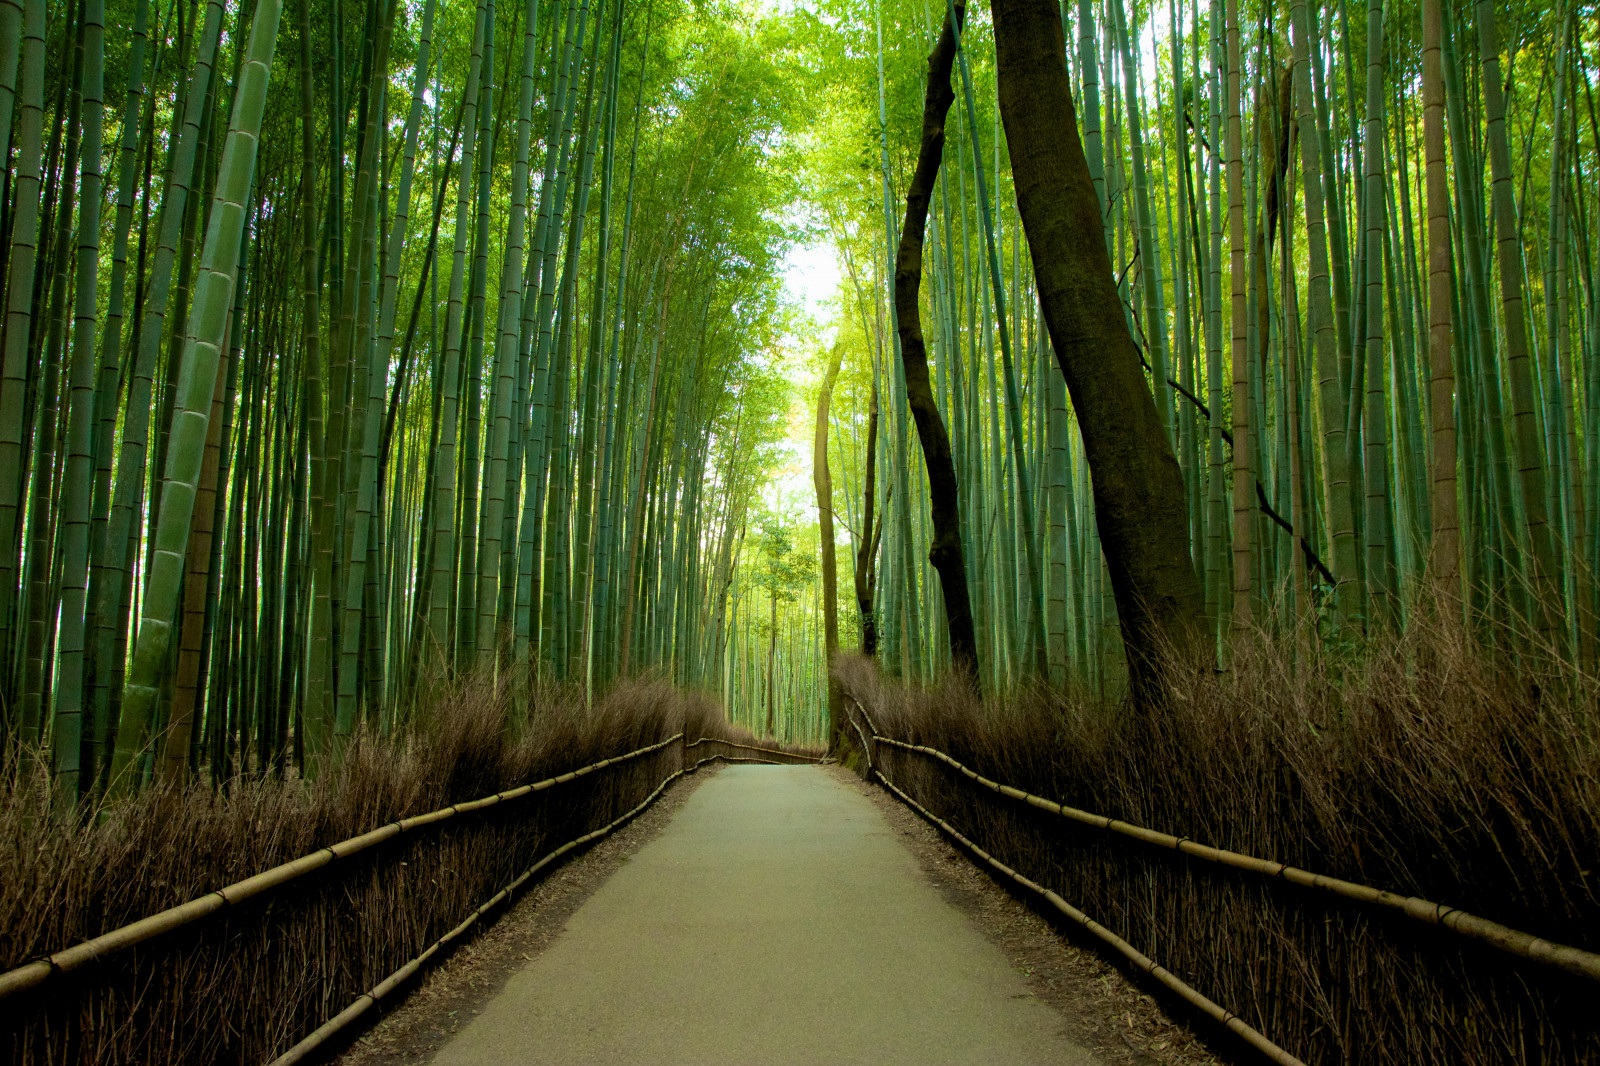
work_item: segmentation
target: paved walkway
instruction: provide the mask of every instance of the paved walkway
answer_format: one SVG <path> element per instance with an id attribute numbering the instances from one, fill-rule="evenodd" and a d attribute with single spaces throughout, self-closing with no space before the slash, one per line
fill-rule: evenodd
<path id="1" fill-rule="evenodd" d="M 436 1055 L 436 1066 L 531 1066 L 535 1064 L 820 1064 L 947 1064 L 1087 1066 L 1096 1060 L 1068 1041 L 1060 1015 L 1032 997 L 1000 951 L 943 899 L 870 801 L 814 767 L 728 766 L 697 790 L 663 832 L 638 852 L 573 915 L 565 930 Z"/>

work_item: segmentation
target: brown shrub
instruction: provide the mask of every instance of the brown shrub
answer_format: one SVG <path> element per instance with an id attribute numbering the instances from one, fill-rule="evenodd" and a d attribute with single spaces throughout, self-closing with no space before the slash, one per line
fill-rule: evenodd
<path id="1" fill-rule="evenodd" d="M 981 704 L 953 685 L 914 690 L 888 683 L 865 659 L 846 659 L 837 672 L 884 735 L 940 749 L 987 776 L 1077 807 L 1210 844 L 1446 904 L 1563 943 L 1600 951 L 1600 751 L 1596 733 L 1596 678 L 1555 657 L 1513 659 L 1485 652 L 1455 627 L 1434 623 L 1371 645 L 1359 660 L 1322 655 L 1307 644 L 1258 637 L 1237 649 L 1228 674 L 1172 673 L 1166 705 L 1153 714 L 1032 688 Z M 1594 984 L 1390 913 L 1207 863 L 1072 823 L 980 789 L 931 759 L 879 745 L 881 767 L 896 784 L 1008 864 L 1039 880 L 1309 1063 L 1393 1063 L 1399 1066 L 1496 1062 L 1571 1063 L 1600 1061 Z"/>
<path id="2" fill-rule="evenodd" d="M 114 807 L 65 813 L 51 804 L 48 779 L 12 758 L 0 789 L 0 971 L 87 939 L 387 822 L 548 777 L 652 744 L 678 732 L 750 742 L 726 723 L 717 704 L 658 681 L 628 682 L 587 706 L 576 689 L 546 685 L 531 690 L 469 679 L 441 687 L 410 728 L 391 738 L 364 731 L 352 739 L 337 770 L 314 781 L 238 778 L 219 788 L 152 789 Z M 0 1004 L 0 1062 L 101 1063 L 263 1063 L 285 1050 L 437 939 L 550 849 L 607 823 L 638 804 L 682 763 L 683 749 L 676 743 L 650 755 L 506 803 L 405 834 L 283 887 Z"/>

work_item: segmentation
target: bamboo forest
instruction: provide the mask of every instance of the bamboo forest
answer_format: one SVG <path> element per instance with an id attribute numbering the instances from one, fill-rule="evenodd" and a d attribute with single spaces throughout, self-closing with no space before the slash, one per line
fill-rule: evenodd
<path id="1" fill-rule="evenodd" d="M 842 768 L 1041 914 L 1089 939 L 1152 1004 L 1149 1036 L 1116 1039 L 1159 1063 L 1579 1063 L 1600 1052 L 1589 1004 L 1600 975 L 1600 741 L 1600 7 L 1577 0 L 683 0 L 0 0 L 0 883 L 0 946 L 3 1062 L 299 1062 L 351 997 L 457 936 L 460 917 L 560 840 L 608 834 L 701 765 L 725 765 L 674 815 L 773 762 Z M 197 992 L 145 924 L 356 842 L 532 790 L 542 806 L 403 844 L 272 905 L 191 934 L 218 995 Z M 37 992 L 113 942 L 142 945 L 59 999 Z M 344 930 L 341 907 L 390 916 L 381 936 Z M 283 1004 L 270 1020 L 247 1017 L 270 988 Z M 283 941 L 306 958 L 246 962 Z"/>

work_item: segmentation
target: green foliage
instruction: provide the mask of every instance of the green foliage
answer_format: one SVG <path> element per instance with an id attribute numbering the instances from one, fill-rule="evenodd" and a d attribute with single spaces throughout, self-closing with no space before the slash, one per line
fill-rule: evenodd
<path id="1" fill-rule="evenodd" d="M 604 689 L 626 663 L 720 691 L 732 706 L 766 686 L 748 640 L 759 615 L 763 499 L 805 477 L 820 355 L 841 354 L 829 425 L 844 641 L 860 624 L 850 572 L 865 539 L 886 666 L 919 679 L 942 670 L 940 612 L 927 564 L 926 489 L 898 375 L 887 259 L 916 145 L 928 50 L 944 10 L 908 0 L 823 0 L 779 10 L 728 0 L 500 0 L 477 97 L 466 100 L 478 5 L 439 2 L 422 71 L 424 4 L 314 0 L 285 19 L 267 78 L 244 63 L 256 5 L 105 3 L 100 153 L 80 104 L 96 66 L 77 62 L 79 6 L 24 2 L 19 28 L 0 39 L 0 135 L 8 149 L 5 350 L 0 396 L 0 714 L 7 735 L 54 752 L 64 779 L 103 789 L 114 757 L 142 782 L 164 742 L 170 772 L 276 770 L 321 754 L 337 693 L 347 720 L 396 724 L 430 673 L 530 661 L 547 674 Z M 1379 20 L 1316 8 L 1308 115 L 1272 189 L 1279 79 L 1297 43 L 1286 3 L 1244 0 L 1240 12 L 1242 261 L 1261 267 L 1235 279 L 1223 123 L 1223 8 L 1139 2 L 1066 6 L 1067 60 L 1128 313 L 1185 474 L 1194 549 L 1220 639 L 1244 601 L 1264 623 L 1313 621 L 1327 639 L 1389 612 L 1408 619 L 1433 537 L 1419 7 L 1386 4 Z M 1462 567 L 1468 615 L 1513 649 L 1521 631 L 1591 649 L 1600 530 L 1593 294 L 1596 28 L 1563 9 L 1516 3 L 1449 11 L 1446 181 Z M 1039 317 L 997 109 L 992 28 L 980 4 L 963 34 L 973 105 L 955 109 L 929 230 L 923 304 L 937 399 L 956 448 L 967 556 L 988 684 L 1001 689 L 1035 670 L 1028 604 L 1044 593 L 1052 676 L 1115 690 L 1120 678 L 1118 623 L 1098 545 L 1090 474 Z M 796 729 L 812 728 L 821 698 L 819 583 L 798 564 L 775 588 Z M 1325 189 L 1334 380 L 1346 425 L 1325 425 L 1312 347 L 1306 159 Z M 837 250 L 843 275 L 830 328 L 807 322 L 782 289 L 790 251 L 823 242 Z M 1228 580 L 1234 455 L 1221 431 L 1248 420 L 1241 520 L 1252 530 L 1242 602 Z M 238 102 L 260 91 L 260 146 L 248 176 L 220 170 Z M 531 58 L 522 265 L 509 258 L 524 56 Z M 1381 99 L 1383 232 L 1366 230 L 1368 110 Z M 1334 515 L 1348 490 L 1358 551 L 1333 552 Z M 1349 489 L 1334 487 L 1326 457 L 1341 432 L 1351 440 Z M 996 305 L 1009 309 L 1015 395 L 1010 395 L 996 333 Z M 789 516 L 787 556 L 816 556 L 815 531 Z M 977 183 L 980 163 L 993 215 L 996 269 L 989 269 Z M 217 337 L 216 390 L 185 353 Z M 1542 479 L 1552 560 L 1536 568 L 1538 499 Z M 400 214 L 409 118 L 418 103 L 410 200 Z M 1492 219 L 1489 154 L 1503 143 L 1503 196 Z M 219 194 L 243 211 L 236 249 L 225 242 Z M 1505 122 L 1487 121 L 1488 77 L 1505 89 Z M 190 494 L 204 513 L 156 535 Z M 97 222 L 79 200 L 97 174 L 104 196 Z M 1484 64 L 1482 21 L 1492 11 L 1499 54 Z M 1233 326 L 1249 361 L 1233 396 Z M 1238 279 L 1252 319 L 1236 323 L 1229 295 Z M 868 444 L 875 452 L 872 529 L 865 496 Z M 1519 314 L 1530 343 L 1512 366 Z"/>
<path id="2" fill-rule="evenodd" d="M 793 528 L 783 515 L 768 513 L 758 519 L 759 529 L 753 546 L 758 560 L 752 576 L 753 584 L 776 602 L 793 603 L 814 578 L 817 564 L 814 552 L 796 550 L 793 538 Z"/>

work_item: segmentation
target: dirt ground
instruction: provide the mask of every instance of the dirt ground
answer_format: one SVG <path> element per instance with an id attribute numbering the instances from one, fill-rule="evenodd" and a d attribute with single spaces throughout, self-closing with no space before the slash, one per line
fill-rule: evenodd
<path id="1" fill-rule="evenodd" d="M 868 786 L 843 768 L 826 768 L 838 781 L 872 799 L 934 886 L 1010 959 L 1031 992 L 1060 1012 L 1075 1039 L 1107 1063 L 1151 1066 L 1199 1066 L 1224 1062 L 1187 1026 L 1166 1016 L 1154 999 L 1095 951 L 1078 946 L 976 867 L 933 828 L 879 787 Z M 678 785 L 635 821 L 565 864 L 523 896 L 485 931 L 429 973 L 332 1060 L 343 1066 L 391 1066 L 424 1063 L 498 992 L 514 972 L 536 957 L 562 931 L 568 919 L 605 880 L 666 825 L 686 800 L 718 768 L 708 767 Z"/>

